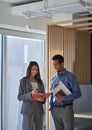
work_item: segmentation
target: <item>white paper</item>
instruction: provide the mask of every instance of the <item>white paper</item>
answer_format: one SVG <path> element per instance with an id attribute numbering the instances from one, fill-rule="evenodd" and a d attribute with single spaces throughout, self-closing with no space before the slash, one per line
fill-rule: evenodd
<path id="1" fill-rule="evenodd" d="M 61 89 L 65 94 L 66 95 L 70 95 L 71 93 L 69 89 L 64 85 L 62 81 L 59 81 L 57 85 L 53 88 L 52 88 L 51 92 L 52 91 L 55 96 L 57 92 L 58 93 Z"/>

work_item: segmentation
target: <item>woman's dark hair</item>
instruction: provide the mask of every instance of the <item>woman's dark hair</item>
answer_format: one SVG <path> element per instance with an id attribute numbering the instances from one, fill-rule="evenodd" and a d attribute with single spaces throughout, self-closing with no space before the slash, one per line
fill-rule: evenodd
<path id="1" fill-rule="evenodd" d="M 53 55 L 52 60 L 58 60 L 60 64 L 64 62 L 64 57 L 62 55 L 58 54 L 54 55 L 54 57 Z"/>
<path id="2" fill-rule="evenodd" d="M 37 81 L 38 82 L 42 84 L 41 76 L 40 75 L 39 66 L 37 62 L 33 61 L 31 61 L 28 66 L 26 72 L 26 78 L 29 78 L 30 76 L 31 71 L 33 66 L 36 65 L 38 68 L 38 72 L 35 77 Z"/>

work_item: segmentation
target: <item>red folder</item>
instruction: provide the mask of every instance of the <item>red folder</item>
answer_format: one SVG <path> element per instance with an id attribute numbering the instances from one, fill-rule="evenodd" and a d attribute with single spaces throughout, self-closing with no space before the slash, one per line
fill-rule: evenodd
<path id="1" fill-rule="evenodd" d="M 37 93 L 33 94 L 33 95 L 30 100 L 33 101 L 39 101 L 39 97 L 49 98 L 48 97 L 52 94 L 50 93 Z"/>
<path id="2" fill-rule="evenodd" d="M 48 98 L 51 94 L 52 93 L 44 93 L 43 96 L 44 98 Z"/>

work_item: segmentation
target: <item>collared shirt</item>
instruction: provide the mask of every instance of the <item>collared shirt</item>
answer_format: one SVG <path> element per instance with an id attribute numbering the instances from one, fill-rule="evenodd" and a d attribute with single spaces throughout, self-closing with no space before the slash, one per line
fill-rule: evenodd
<path id="1" fill-rule="evenodd" d="M 57 82 L 61 80 L 64 84 L 71 92 L 71 94 L 69 95 L 63 96 L 65 102 L 72 102 L 76 99 L 80 97 L 81 97 L 81 92 L 78 81 L 77 82 L 76 76 L 72 73 L 65 69 L 64 69 L 62 73 L 60 74 L 61 75 L 57 74 L 52 78 L 52 82 L 51 86 L 53 87 L 56 86 L 54 85 L 58 83 Z M 62 104 L 58 102 L 57 101 L 54 95 L 52 93 L 50 103 L 50 107 L 53 107 L 54 105 L 58 105 Z"/>

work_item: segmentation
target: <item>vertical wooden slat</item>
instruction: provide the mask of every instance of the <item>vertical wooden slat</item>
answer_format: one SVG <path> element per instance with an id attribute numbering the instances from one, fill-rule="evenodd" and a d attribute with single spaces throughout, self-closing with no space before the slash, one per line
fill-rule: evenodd
<path id="1" fill-rule="evenodd" d="M 47 83 L 46 86 L 46 92 L 49 92 L 49 86 L 48 88 L 49 84 L 48 85 L 49 77 L 49 68 L 48 70 L 49 66 L 49 61 L 48 63 L 49 59 L 49 50 L 48 52 L 49 48 L 48 46 L 49 38 L 49 31 L 48 24 L 46 30 L 47 28 L 46 32 L 47 30 L 47 37 L 46 41 L 47 39 L 46 50 L 47 53 L 46 58 L 47 56 L 46 61 L 47 65 L 46 72 L 47 70 L 46 83 Z M 47 99 L 46 104 L 46 130 L 49 130 L 49 109 L 48 111 L 49 105 L 49 99 Z"/>
<path id="2" fill-rule="evenodd" d="M 56 73 L 52 65 L 51 58 L 56 54 L 62 54 L 63 56 L 63 30 L 62 26 L 61 28 L 57 26 L 50 26 L 49 29 L 49 44 L 48 42 L 49 50 L 49 84 L 51 84 L 51 79 L 52 75 L 54 75 Z"/>
<path id="3" fill-rule="evenodd" d="M 70 29 L 64 28 L 64 48 L 63 49 L 64 53 L 64 57 L 65 61 L 64 60 L 65 68 L 67 68 L 69 71 L 74 72 L 75 57 L 75 30 L 74 29 Z"/>
<path id="4" fill-rule="evenodd" d="M 80 83 L 83 84 L 83 83 L 85 84 L 90 83 L 90 34 L 88 32 L 78 31 L 77 30 L 76 37 L 76 53 L 75 51 L 76 57 L 76 74 Z"/>
<path id="5" fill-rule="evenodd" d="M 48 46 L 48 51 L 47 49 L 48 57 L 48 64 L 47 62 L 48 68 L 48 73 L 47 71 L 48 75 L 47 73 L 48 77 L 47 79 L 48 83 L 47 82 L 48 85 L 48 92 L 50 89 L 51 81 L 52 77 L 56 72 L 53 67 L 52 62 L 51 60 L 54 55 L 57 54 L 62 54 L 63 56 L 63 27 L 59 28 L 61 27 L 55 26 L 48 26 L 47 40 Z M 49 122 L 50 117 L 50 113 L 48 111 L 49 114 L 46 116 L 49 116 L 48 119 Z M 45 129 L 47 130 L 51 130 L 50 129 L 50 123 L 48 123 L 49 127 L 49 129 Z"/>

